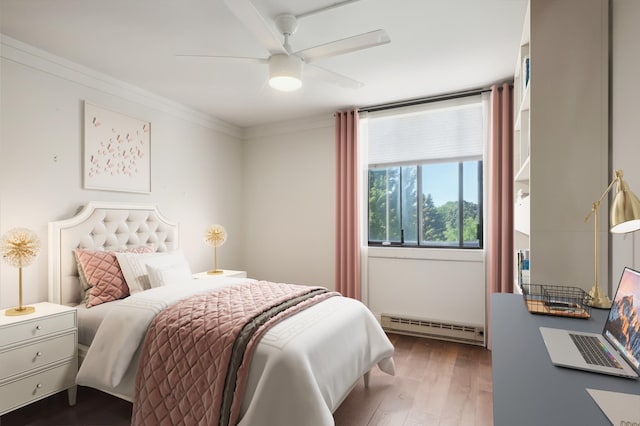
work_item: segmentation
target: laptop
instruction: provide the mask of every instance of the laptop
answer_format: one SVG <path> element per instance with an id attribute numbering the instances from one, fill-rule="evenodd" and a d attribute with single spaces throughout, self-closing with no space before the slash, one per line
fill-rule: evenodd
<path id="1" fill-rule="evenodd" d="M 629 325 L 639 325 L 640 315 L 640 272 L 625 267 L 622 274 L 616 295 L 601 334 L 581 332 L 570 330 L 543 327 L 539 327 L 553 365 L 630 378 L 638 378 L 640 374 L 640 330 Z"/>

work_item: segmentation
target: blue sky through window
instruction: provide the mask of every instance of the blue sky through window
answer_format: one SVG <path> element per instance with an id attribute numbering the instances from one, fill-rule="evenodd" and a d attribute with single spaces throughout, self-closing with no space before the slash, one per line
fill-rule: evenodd
<path id="1" fill-rule="evenodd" d="M 440 206 L 450 201 L 458 202 L 458 163 L 437 163 L 423 166 L 423 173 L 422 177 L 423 191 L 426 195 L 430 193 L 436 206 Z M 465 192 L 464 196 L 464 200 L 476 203 L 478 199 L 477 170 L 477 162 L 464 162 L 465 171 L 463 175 Z"/>

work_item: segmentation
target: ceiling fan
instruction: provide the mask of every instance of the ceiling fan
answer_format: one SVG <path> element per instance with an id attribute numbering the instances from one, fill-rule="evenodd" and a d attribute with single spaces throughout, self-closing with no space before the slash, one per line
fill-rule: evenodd
<path id="1" fill-rule="evenodd" d="M 320 59 L 340 55 L 389 43 L 390 39 L 385 31 L 381 29 L 334 41 L 298 51 L 293 51 L 288 39 L 294 34 L 298 27 L 298 19 L 304 17 L 355 2 L 360 0 L 346 0 L 318 9 L 295 16 L 287 13 L 276 16 L 275 25 L 281 34 L 277 36 L 250 0 L 225 0 L 225 4 L 232 12 L 257 38 L 270 54 L 268 58 L 204 55 L 175 55 L 179 59 L 197 62 L 226 61 L 267 64 L 269 68 L 269 85 L 275 89 L 283 91 L 291 91 L 299 89 L 302 84 L 303 69 L 306 75 L 324 80 L 342 87 L 356 89 L 364 86 L 361 82 L 326 69 L 310 64 Z"/>

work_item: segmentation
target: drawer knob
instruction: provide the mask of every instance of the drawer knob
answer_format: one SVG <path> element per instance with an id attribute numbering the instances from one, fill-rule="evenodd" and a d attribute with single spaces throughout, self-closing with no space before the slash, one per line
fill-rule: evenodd
<path id="1" fill-rule="evenodd" d="M 41 330 L 43 328 L 39 325 L 38 325 L 34 328 L 37 330 Z"/>
<path id="2" fill-rule="evenodd" d="M 36 386 L 37 390 L 38 389 L 42 388 L 42 384 L 40 383 L 39 382 Z"/>
<path id="3" fill-rule="evenodd" d="M 36 354 L 37 357 L 41 357 L 42 356 L 42 352 L 38 351 Z"/>

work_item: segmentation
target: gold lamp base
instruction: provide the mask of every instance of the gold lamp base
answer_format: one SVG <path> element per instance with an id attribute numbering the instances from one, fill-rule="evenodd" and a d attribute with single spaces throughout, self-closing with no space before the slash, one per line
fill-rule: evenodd
<path id="1" fill-rule="evenodd" d="M 600 290 L 599 286 L 595 283 L 589 293 L 592 298 L 588 305 L 595 308 L 604 309 L 610 309 L 612 305 L 612 302 L 607 295 L 603 294 Z"/>
<path id="2" fill-rule="evenodd" d="M 23 307 L 19 307 L 8 309 L 5 311 L 5 315 L 8 316 L 17 316 L 29 314 L 35 312 L 35 307 L 29 306 L 21 306 Z"/>
<path id="3" fill-rule="evenodd" d="M 209 275 L 216 275 L 221 274 L 225 271 L 221 270 L 214 269 L 216 270 L 211 270 L 206 273 Z"/>

